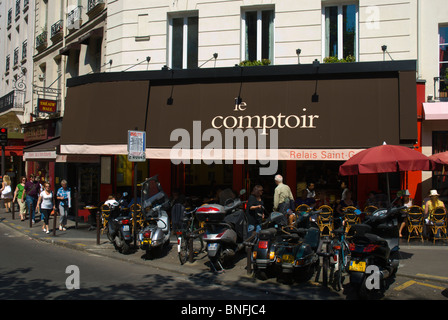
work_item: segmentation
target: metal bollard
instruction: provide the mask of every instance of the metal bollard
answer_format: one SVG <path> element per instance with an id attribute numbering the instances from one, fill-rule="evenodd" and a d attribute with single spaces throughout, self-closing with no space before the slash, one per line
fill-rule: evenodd
<path id="1" fill-rule="evenodd" d="M 14 202 L 11 202 L 11 206 L 12 220 L 15 220 L 15 213 Z"/>
<path id="2" fill-rule="evenodd" d="M 53 212 L 54 212 L 53 217 L 53 236 L 56 236 L 56 227 L 57 213 L 57 209 L 54 209 Z"/>
<path id="3" fill-rule="evenodd" d="M 100 245 L 100 211 L 97 211 L 96 216 L 96 223 L 97 239 L 97 245 Z"/>
<path id="4" fill-rule="evenodd" d="M 189 236 L 188 239 L 189 255 L 189 257 L 188 258 L 190 263 L 193 263 L 194 259 L 193 244 L 193 237 Z"/>

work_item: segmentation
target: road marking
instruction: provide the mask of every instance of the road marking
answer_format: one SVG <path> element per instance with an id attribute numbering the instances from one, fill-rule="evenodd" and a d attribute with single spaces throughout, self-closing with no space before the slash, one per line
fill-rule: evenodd
<path id="1" fill-rule="evenodd" d="M 87 245 L 80 243 L 75 243 L 75 244 L 81 246 L 85 246 L 83 247 L 87 246 Z"/>
<path id="2" fill-rule="evenodd" d="M 437 286 L 421 282 L 413 281 L 415 280 L 410 280 L 399 286 L 393 289 L 396 291 L 400 291 L 405 289 L 415 284 L 424 286 L 429 287 L 435 289 L 444 290 L 447 288 L 443 287 Z"/>
<path id="3" fill-rule="evenodd" d="M 447 280 L 448 280 L 448 277 L 437 276 L 425 274 L 416 274 L 416 276 L 419 276 L 432 279 Z"/>
<path id="4" fill-rule="evenodd" d="M 393 289 L 396 291 L 400 291 L 405 289 L 414 284 L 416 284 L 416 281 L 412 280 L 410 280 L 401 285 Z"/>

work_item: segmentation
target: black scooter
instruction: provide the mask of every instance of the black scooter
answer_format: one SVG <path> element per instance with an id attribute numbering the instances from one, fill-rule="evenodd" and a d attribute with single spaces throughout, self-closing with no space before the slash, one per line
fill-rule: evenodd
<path id="1" fill-rule="evenodd" d="M 252 260 L 254 273 L 257 278 L 265 280 L 275 274 L 276 250 L 277 239 L 282 233 L 281 228 L 287 226 L 287 219 L 285 215 L 279 212 L 272 212 L 270 215 L 262 225 L 265 229 L 260 230 L 256 238 L 256 240 L 252 250 Z"/>
<path id="2" fill-rule="evenodd" d="M 309 219 L 320 211 L 312 211 L 310 212 L 304 212 L 296 213 L 296 220 L 292 226 L 284 229 L 285 234 L 280 236 L 280 240 L 276 245 L 276 266 L 279 273 L 279 277 L 291 277 L 300 280 L 310 278 L 319 264 L 319 258 L 317 254 L 317 250 L 320 242 L 320 232 L 316 224 Z"/>
<path id="3" fill-rule="evenodd" d="M 347 269 L 350 276 L 350 284 L 356 291 L 359 297 L 364 299 L 370 298 L 379 293 L 382 294 L 386 289 L 386 280 L 391 278 L 396 274 L 399 264 L 399 232 L 398 234 L 399 227 L 397 219 L 405 207 L 401 207 L 393 208 L 391 207 L 387 209 L 379 209 L 372 213 L 370 217 L 363 223 L 352 226 L 355 232 L 349 247 L 351 252 L 351 259 Z"/>
<path id="4" fill-rule="evenodd" d="M 132 215 L 128 208 L 128 204 L 126 200 L 127 193 L 125 192 L 122 196 L 120 200 L 118 201 L 118 205 L 110 207 L 110 216 L 107 225 L 107 236 L 109 240 L 113 243 L 116 250 L 124 254 L 128 254 L 131 250 L 131 245 L 133 241 L 132 222 L 133 224 Z"/>

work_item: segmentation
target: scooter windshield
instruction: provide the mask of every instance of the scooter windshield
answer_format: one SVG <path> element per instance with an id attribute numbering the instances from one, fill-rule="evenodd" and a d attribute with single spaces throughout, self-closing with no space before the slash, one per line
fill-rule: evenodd
<path id="1" fill-rule="evenodd" d="M 166 195 L 163 190 L 158 180 L 158 175 L 150 178 L 143 182 L 142 185 L 141 197 L 142 201 L 142 209 L 144 209 L 164 203 L 166 200 Z"/>

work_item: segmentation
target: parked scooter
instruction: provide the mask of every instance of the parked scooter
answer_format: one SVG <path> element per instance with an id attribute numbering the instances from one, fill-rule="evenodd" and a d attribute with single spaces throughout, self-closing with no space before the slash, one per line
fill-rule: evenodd
<path id="1" fill-rule="evenodd" d="M 265 229 L 260 230 L 258 234 L 253 248 L 252 255 L 253 269 L 256 277 L 260 279 L 267 279 L 275 274 L 276 252 L 276 246 L 278 242 L 278 238 L 282 233 L 281 228 L 286 227 L 288 223 L 285 214 L 278 212 L 272 212 L 262 225 Z"/>
<path id="2" fill-rule="evenodd" d="M 129 253 L 131 249 L 131 245 L 133 241 L 133 237 L 132 224 L 133 224 L 132 215 L 128 208 L 128 204 L 126 198 L 128 194 L 125 191 L 119 201 L 115 203 L 109 204 L 110 210 L 110 216 L 107 225 L 107 236 L 110 241 L 114 244 L 115 249 L 121 253 L 125 254 Z"/>
<path id="3" fill-rule="evenodd" d="M 293 225 L 283 230 L 285 234 L 281 236 L 281 242 L 277 243 L 276 258 L 276 264 L 280 277 L 305 278 L 311 277 L 319 263 L 319 258 L 316 252 L 318 248 L 320 240 L 320 232 L 317 226 L 310 218 L 318 212 L 311 211 L 309 212 L 301 212 L 296 214 L 296 219 Z"/>
<path id="4" fill-rule="evenodd" d="M 217 204 L 210 204 L 204 205 L 196 210 L 196 218 L 200 221 L 205 221 L 205 232 L 202 239 L 207 243 L 207 251 L 211 266 L 212 271 L 216 272 L 224 270 L 224 266 L 229 267 L 233 261 L 235 255 L 244 248 L 244 241 L 247 237 L 247 231 L 248 223 L 244 210 L 240 208 L 243 203 L 240 199 L 234 199 L 227 202 L 225 206 Z M 244 189 L 239 194 L 244 194 Z"/>
<path id="5" fill-rule="evenodd" d="M 372 213 L 370 217 L 362 224 L 358 224 L 353 226 L 355 233 L 349 246 L 351 253 L 351 258 L 348 270 L 350 277 L 350 283 L 357 291 L 360 298 L 368 298 L 377 293 L 383 293 L 386 289 L 386 279 L 392 278 L 397 271 L 399 264 L 398 256 L 399 248 L 399 227 L 397 219 L 404 207 L 379 209 Z"/>
<path id="6" fill-rule="evenodd" d="M 165 211 L 169 205 L 169 201 L 158 180 L 158 176 L 157 175 L 148 179 L 142 183 L 142 191 L 141 195 L 142 203 L 142 209 L 145 219 L 145 225 L 139 232 L 137 237 L 140 248 L 146 251 L 146 256 L 148 257 L 155 251 L 157 255 L 161 255 L 163 250 L 170 243 L 170 227 L 169 218 L 167 212 Z"/>

